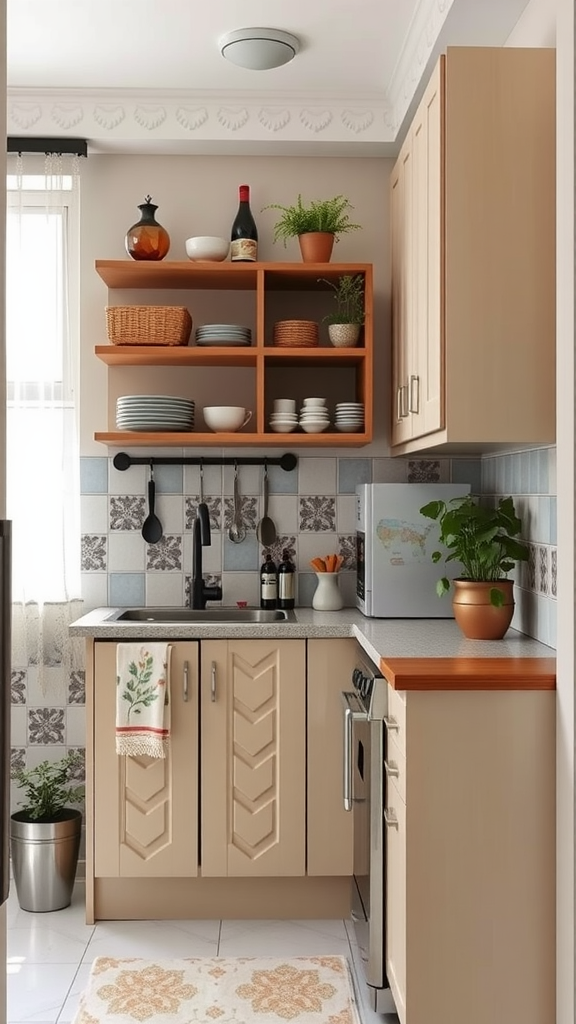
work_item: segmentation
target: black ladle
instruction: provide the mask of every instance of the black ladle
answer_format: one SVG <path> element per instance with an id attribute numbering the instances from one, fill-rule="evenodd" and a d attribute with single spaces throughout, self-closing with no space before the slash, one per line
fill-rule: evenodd
<path id="1" fill-rule="evenodd" d="M 148 483 L 148 497 L 149 513 L 144 522 L 142 528 L 142 535 L 146 542 L 152 544 L 159 542 L 163 534 L 163 529 L 161 521 L 155 514 L 155 485 L 152 466 L 150 468 L 150 479 Z"/>

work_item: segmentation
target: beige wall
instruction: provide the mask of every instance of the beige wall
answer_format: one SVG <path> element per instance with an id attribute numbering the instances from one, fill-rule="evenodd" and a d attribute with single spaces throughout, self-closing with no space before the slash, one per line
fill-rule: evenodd
<path id="1" fill-rule="evenodd" d="M 237 187 L 242 181 L 251 184 L 252 207 L 259 229 L 259 255 L 262 260 L 301 260 L 296 239 L 289 242 L 286 250 L 281 243 L 272 244 L 275 211 L 260 212 L 267 203 L 293 204 L 300 192 L 305 200 L 345 194 L 354 207 L 351 219 L 364 227 L 341 238 L 335 249 L 333 260 L 374 263 L 375 311 L 375 443 L 362 451 L 367 455 L 388 455 L 389 327 L 390 322 L 388 181 L 393 161 L 375 158 L 199 157 L 175 156 L 90 156 L 82 170 L 81 239 L 81 320 L 82 342 L 81 377 L 81 455 L 104 455 L 107 451 L 92 440 L 94 431 L 107 428 L 107 376 L 105 367 L 93 355 L 94 344 L 106 342 L 104 308 L 108 300 L 108 290 L 94 271 L 94 259 L 125 259 L 124 234 L 139 217 L 137 207 L 149 193 L 158 207 L 157 218 L 172 236 L 168 260 L 185 260 L 185 238 L 199 234 L 228 235 L 237 207 Z M 113 294 L 112 302 L 166 302 L 191 305 L 191 294 L 181 291 L 142 296 L 142 292 L 117 292 Z M 217 370 L 202 379 L 202 393 L 214 386 L 214 372 L 227 388 L 237 386 L 238 373 L 234 370 Z M 125 393 L 126 384 L 137 385 L 137 371 L 111 376 L 110 406 L 113 413 L 114 392 Z M 243 307 L 228 302 L 230 312 Z M 201 313 L 202 296 L 195 301 Z"/>

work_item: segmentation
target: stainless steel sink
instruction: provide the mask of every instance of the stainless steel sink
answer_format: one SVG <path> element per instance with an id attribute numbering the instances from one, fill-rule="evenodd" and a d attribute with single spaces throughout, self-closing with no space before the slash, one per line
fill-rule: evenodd
<path id="1" fill-rule="evenodd" d="M 294 612 L 281 610 L 267 610 L 256 608 L 228 608 L 224 607 L 199 610 L 182 607 L 150 607 L 146 608 L 130 608 L 113 614 L 107 621 L 122 621 L 172 623 L 271 623 L 296 622 Z"/>

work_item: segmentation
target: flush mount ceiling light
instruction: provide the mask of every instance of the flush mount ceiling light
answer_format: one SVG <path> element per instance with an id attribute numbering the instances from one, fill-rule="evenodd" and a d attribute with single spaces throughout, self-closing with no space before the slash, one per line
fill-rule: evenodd
<path id="1" fill-rule="evenodd" d="M 221 55 L 238 66 L 253 70 L 267 70 L 281 66 L 292 60 L 299 50 L 299 40 L 294 35 L 280 30 L 264 28 L 248 28 L 234 31 L 222 36 L 219 41 Z"/>

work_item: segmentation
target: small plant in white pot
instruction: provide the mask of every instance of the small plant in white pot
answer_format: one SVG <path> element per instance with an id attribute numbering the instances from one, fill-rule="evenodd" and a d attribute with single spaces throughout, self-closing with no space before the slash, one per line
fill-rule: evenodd
<path id="1" fill-rule="evenodd" d="M 83 768 L 83 758 L 79 752 L 71 751 L 58 762 L 44 761 L 32 769 L 17 768 L 12 770 L 11 777 L 24 792 L 23 809 L 12 814 L 10 826 L 12 864 L 18 900 L 22 909 L 34 912 L 45 912 L 58 910 L 70 905 L 76 873 L 81 833 L 82 813 L 72 805 L 81 803 L 84 797 L 84 785 L 77 783 L 77 771 Z"/>
<path id="2" fill-rule="evenodd" d="M 336 309 L 324 317 L 323 321 L 328 324 L 328 332 L 331 343 L 336 347 L 354 347 L 358 342 L 361 327 L 365 319 L 364 279 L 362 274 L 355 275 L 342 275 L 336 283 L 323 279 L 317 279 L 333 288 Z"/>
<path id="3" fill-rule="evenodd" d="M 462 576 L 454 580 L 443 577 L 437 582 L 437 592 L 441 597 L 454 587 L 453 605 L 455 618 L 465 636 L 472 639 L 502 639 L 509 626 L 514 612 L 513 581 L 506 577 L 517 561 L 526 561 L 529 556 L 529 547 L 517 538 L 523 525 L 516 513 L 512 497 L 500 498 L 496 506 L 481 505 L 470 495 L 452 499 L 448 504 L 441 500 L 432 501 L 420 509 L 421 514 L 438 522 L 440 526 L 439 540 L 447 550 L 432 552 L 432 562 L 458 560 L 463 566 Z"/>

